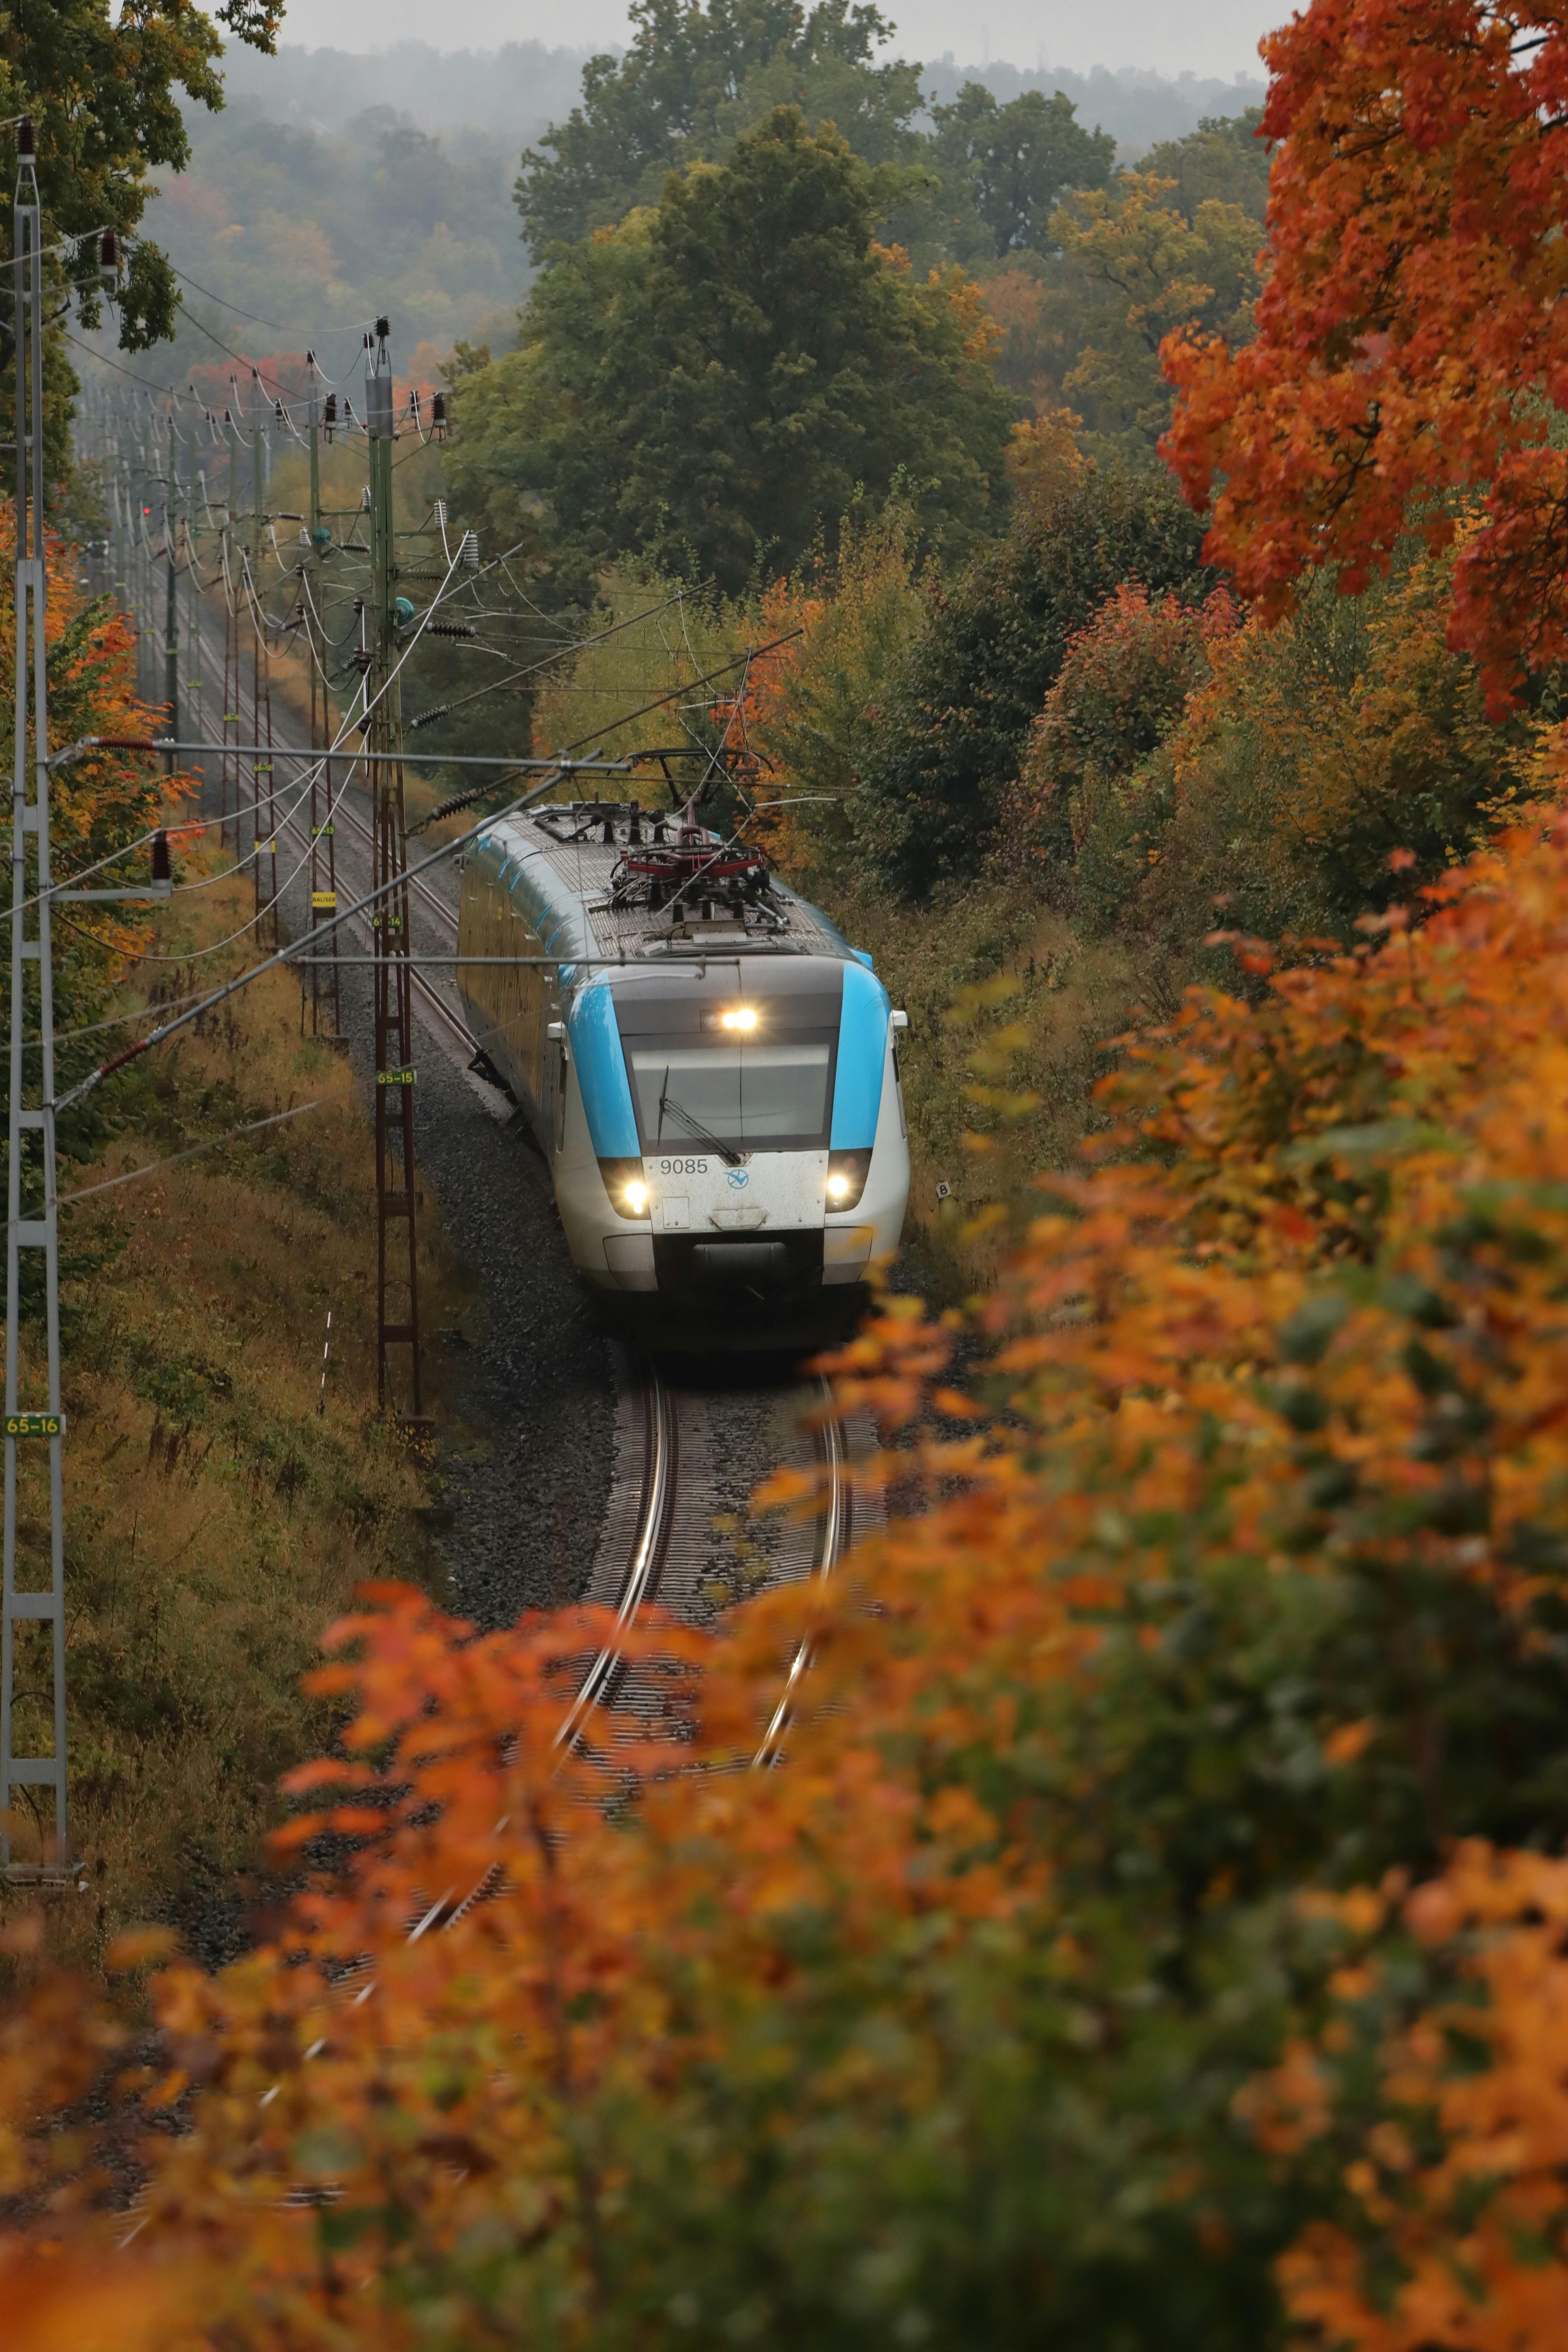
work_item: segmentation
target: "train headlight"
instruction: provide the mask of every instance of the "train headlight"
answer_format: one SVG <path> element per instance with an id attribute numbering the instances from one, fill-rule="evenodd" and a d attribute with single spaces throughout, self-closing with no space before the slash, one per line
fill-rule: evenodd
<path id="1" fill-rule="evenodd" d="M 611 1205 L 617 1215 L 628 1220 L 644 1220 L 649 1213 L 650 1192 L 645 1180 L 643 1162 L 639 1157 L 601 1158 L 598 1162 L 600 1173 Z"/>
<path id="2" fill-rule="evenodd" d="M 871 1154 L 869 1150 L 830 1152 L 826 1187 L 826 1207 L 830 1213 L 851 1211 L 859 1204 L 869 1171 Z"/>
<path id="3" fill-rule="evenodd" d="M 754 1009 L 750 1007 L 738 1007 L 725 1011 L 721 1017 L 721 1024 L 725 1030 L 732 1032 L 751 1032 L 756 1028 L 758 1016 Z"/>

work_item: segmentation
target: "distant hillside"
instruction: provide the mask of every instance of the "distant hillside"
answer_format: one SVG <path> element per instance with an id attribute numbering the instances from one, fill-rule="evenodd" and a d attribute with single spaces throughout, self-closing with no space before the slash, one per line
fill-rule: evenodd
<path id="1" fill-rule="evenodd" d="M 497 50 L 439 50 L 419 42 L 399 43 L 381 52 L 362 55 L 344 50 L 283 44 L 273 58 L 231 43 L 223 68 L 231 100 L 247 101 L 270 118 L 331 132 L 342 130 L 367 109 L 383 106 L 407 114 L 426 131 L 470 127 L 510 138 L 520 152 L 552 121 L 568 113 L 576 100 L 586 48 L 548 47 L 535 41 L 509 43 Z"/>
<path id="2" fill-rule="evenodd" d="M 587 51 L 526 41 L 489 50 L 443 51 L 412 41 L 370 55 L 286 45 L 272 58 L 233 46 L 225 65 L 233 99 L 248 101 L 272 119 L 337 131 L 369 107 L 385 106 L 407 114 L 426 131 L 468 127 L 511 138 L 520 150 L 572 110 Z M 960 64 L 952 51 L 923 63 L 922 86 L 940 102 L 950 102 L 966 79 L 984 82 L 1004 103 L 1028 89 L 1061 90 L 1075 102 L 1080 121 L 1109 130 L 1127 153 L 1187 133 L 1205 116 L 1234 115 L 1262 102 L 1265 84 L 1258 78 L 1171 78 L 1132 68 L 1077 73 L 1059 68 L 1023 68 L 1004 61 Z"/>

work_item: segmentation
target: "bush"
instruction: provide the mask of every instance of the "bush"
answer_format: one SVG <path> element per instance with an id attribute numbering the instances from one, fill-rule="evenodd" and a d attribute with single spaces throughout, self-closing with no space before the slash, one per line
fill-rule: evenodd
<path id="1" fill-rule="evenodd" d="M 1069 644 L 1104 598 L 1129 578 L 1195 603 L 1213 583 L 1201 566 L 1202 527 L 1163 481 L 1089 467 L 1018 509 L 1005 538 L 977 558 L 950 589 L 933 591 L 929 620 L 885 708 L 849 805 L 856 863 L 904 896 L 921 898 L 939 878 L 977 873 L 991 840 L 1006 788 L 1016 775 L 1030 728 L 1060 669 Z"/>
<path id="2" fill-rule="evenodd" d="M 1034 727 L 1014 806 L 1022 844 L 1060 880 L 1066 878 L 1088 839 L 1100 845 L 1115 831 L 1105 804 L 1114 789 L 1153 751 L 1180 716 L 1189 694 L 1210 676 L 1209 645 L 1235 634 L 1237 609 L 1225 589 L 1215 589 L 1201 606 L 1183 605 L 1172 593 L 1154 601 L 1136 581 L 1122 583 L 1071 642 L 1062 669 Z"/>
<path id="3" fill-rule="evenodd" d="M 1568 1436 L 1561 1409 L 1568 830 L 1539 809 L 1527 825 L 1439 887 L 1424 928 L 1390 909 L 1390 944 L 1269 979 L 1254 955 L 1255 1002 L 1199 991 L 1111 1092 L 1123 1123 L 1116 1165 L 1060 1180 L 969 1336 L 981 1359 L 967 1393 L 942 1386 L 955 1333 L 896 1301 L 840 1363 L 840 1399 L 913 1429 L 896 1466 L 928 1504 L 861 1548 L 854 1575 L 787 1586 L 738 1610 L 721 1636 L 556 1616 L 479 1639 L 409 1591 L 383 1590 L 334 1633 L 318 1690 L 351 1703 L 341 1748 L 291 1785 L 333 1791 L 342 1874 L 300 1896 L 279 1939 L 216 1978 L 176 1966 L 153 1989 L 174 2071 L 147 2087 L 163 2103 L 199 2077 L 177 2131 L 148 2132 L 135 2242 L 112 2256 L 118 2344 L 324 2347 L 374 2332 L 393 2347 L 538 2340 L 560 2347 L 756 2340 L 832 2352 L 874 2342 L 1266 2352 L 1286 2340 L 1279 2285 L 1371 2352 L 1554 2352 L 1568 2280 L 1558 2028 L 1568 1805 Z M 45 1980 L 0 2047 L 0 2158 L 11 2189 L 74 2153 L 27 2121 L 101 2068 L 105 2032 Z M 557 1744 L 573 1661 L 606 1640 L 657 1666 L 683 1735 L 616 1748 L 615 1809 L 593 1759 Z M 37 2341 L 80 2341 L 97 2248 L 123 2224 L 57 2200 L 38 2231 L 0 2246 L 0 2284 Z M 811 1656 L 782 1770 L 744 1771 L 799 1643 Z M 343 1998 L 346 1955 L 371 1957 L 374 1991 Z M 407 1927 L 473 1889 L 434 1933 Z"/>

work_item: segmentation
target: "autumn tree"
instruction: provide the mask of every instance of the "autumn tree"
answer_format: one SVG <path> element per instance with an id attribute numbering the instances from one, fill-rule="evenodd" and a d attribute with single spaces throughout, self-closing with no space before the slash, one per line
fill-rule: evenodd
<path id="1" fill-rule="evenodd" d="M 1132 462 L 1149 463 L 1171 415 L 1172 397 L 1162 371 L 1161 352 L 1167 334 L 1188 324 L 1239 345 L 1250 332 L 1252 304 L 1258 289 L 1258 226 L 1243 205 L 1207 197 L 1195 205 L 1189 222 L 1177 203 L 1179 184 L 1135 173 L 1122 174 L 1112 188 L 1072 196 L 1052 216 L 1051 234 L 1060 251 L 1059 281 L 1075 311 L 1079 352 L 1062 380 L 1063 393 L 1087 415 L 1089 449 Z"/>
<path id="2" fill-rule="evenodd" d="M 1436 545 L 1448 541 L 1465 499 L 1479 499 L 1486 524 L 1467 539 L 1455 576 L 1452 641 L 1480 657 L 1495 703 L 1519 695 L 1568 650 L 1568 457 L 1556 424 L 1568 387 L 1568 318 L 1562 300 L 1568 203 L 1568 22 L 1553 8 L 1500 9 L 1468 0 L 1435 15 L 1407 0 L 1314 0 L 1266 44 L 1272 79 L 1261 130 L 1277 146 L 1269 205 L 1270 277 L 1257 303 L 1257 338 L 1243 350 L 1218 326 L 1173 331 L 1165 363 L 1181 396 L 1167 451 L 1192 499 L 1213 505 L 1211 551 L 1269 614 L 1282 611 L 1308 569 L 1331 562 L 1351 591 L 1386 566 L 1413 522 Z"/>
<path id="3" fill-rule="evenodd" d="M 1238 616 L 1225 589 L 1215 589 L 1201 604 L 1183 604 L 1172 592 L 1152 599 L 1136 579 L 1121 583 L 1073 639 L 1031 733 L 1012 808 L 1023 840 L 1046 871 L 1042 878 L 1060 895 L 1086 843 L 1107 830 L 1105 803 L 1169 734 L 1193 693 L 1211 677 L 1210 646 L 1234 634 Z"/>

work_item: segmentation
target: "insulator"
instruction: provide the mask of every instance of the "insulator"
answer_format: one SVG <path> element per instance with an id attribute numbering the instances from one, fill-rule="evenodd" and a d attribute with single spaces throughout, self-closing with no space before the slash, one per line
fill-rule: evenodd
<path id="1" fill-rule="evenodd" d="M 16 125 L 16 143 L 18 155 L 31 156 L 36 154 L 36 138 L 33 119 L 28 115 L 23 115 Z"/>
<path id="2" fill-rule="evenodd" d="M 470 625 L 455 622 L 438 622 L 428 623 L 426 634 L 444 638 L 471 640 L 477 636 L 477 630 Z"/>
<path id="3" fill-rule="evenodd" d="M 374 333 L 379 341 L 384 341 L 390 337 L 390 323 L 388 318 L 384 315 L 376 317 Z"/>
<path id="4" fill-rule="evenodd" d="M 446 397 L 443 393 L 437 392 L 433 394 L 431 411 L 433 433 L 437 442 L 444 443 L 447 432 L 447 418 Z"/>
<path id="5" fill-rule="evenodd" d="M 362 497 L 362 510 L 367 510 L 371 509 L 372 502 L 370 488 L 368 484 L 363 487 Z"/>
<path id="6" fill-rule="evenodd" d="M 117 289 L 119 281 L 119 266 L 115 234 L 111 228 L 104 228 L 100 244 L 100 277 L 104 291 L 111 294 Z"/>
<path id="7" fill-rule="evenodd" d="M 468 570 L 479 572 L 480 560 L 479 541 L 477 531 L 470 530 L 465 533 L 461 550 L 462 559 Z"/>
<path id="8" fill-rule="evenodd" d="M 281 426 L 285 421 L 285 413 L 283 404 L 280 398 L 275 402 L 275 420 Z"/>
<path id="9" fill-rule="evenodd" d="M 152 879 L 154 884 L 172 880 L 172 872 L 169 840 L 166 831 L 160 829 L 154 833 L 152 846 Z"/>
<path id="10" fill-rule="evenodd" d="M 439 705 L 415 716 L 407 723 L 410 730 L 416 730 L 445 717 L 450 709 L 451 705 Z"/>

